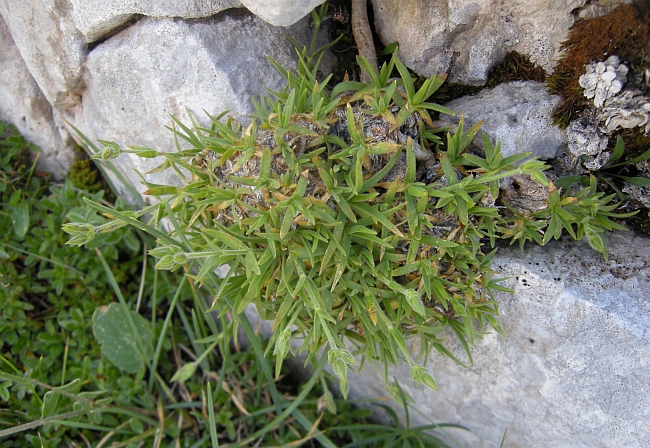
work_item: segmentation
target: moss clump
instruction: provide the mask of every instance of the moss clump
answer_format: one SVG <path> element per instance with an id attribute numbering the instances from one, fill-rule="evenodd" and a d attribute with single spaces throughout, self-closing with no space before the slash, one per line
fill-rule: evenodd
<path id="1" fill-rule="evenodd" d="M 531 81 L 544 82 L 546 78 L 546 74 L 543 68 L 533 63 L 528 56 L 519 53 L 515 51 L 510 51 L 506 55 L 503 61 L 494 66 L 490 71 L 486 83 L 480 86 L 471 86 L 460 84 L 443 84 L 440 89 L 436 92 L 435 97 L 436 102 L 444 103 L 463 96 L 472 95 L 480 91 L 485 88 L 492 88 L 502 83 L 514 81 Z"/>
<path id="2" fill-rule="evenodd" d="M 545 71 L 539 66 L 533 63 L 528 56 L 519 53 L 515 51 L 509 51 L 506 55 L 503 61 L 492 68 L 488 76 L 488 80 L 485 87 L 494 87 L 499 84 L 512 81 L 531 81 L 544 82 L 546 77 Z"/>
<path id="3" fill-rule="evenodd" d="M 84 189 L 94 193 L 100 191 L 102 188 L 102 184 L 99 172 L 92 161 L 88 159 L 76 159 L 73 163 L 70 169 L 69 178 L 75 187 L 79 189 Z"/>
<path id="4" fill-rule="evenodd" d="M 551 92 L 562 96 L 563 100 L 553 114 L 554 122 L 563 128 L 567 127 L 590 102 L 584 96 L 578 82 L 580 77 L 585 71 L 585 66 L 588 62 L 603 60 L 615 54 L 634 71 L 647 66 L 650 62 L 650 13 L 649 8 L 636 7 L 632 5 L 622 5 L 615 9 L 608 15 L 576 22 L 569 32 L 568 38 L 561 46 L 567 52 L 559 62 L 554 73 L 547 80 Z"/>
<path id="5" fill-rule="evenodd" d="M 68 176 L 74 187 L 81 190 L 85 190 L 91 193 L 96 193 L 102 190 L 105 190 L 105 197 L 107 201 L 112 202 L 116 200 L 115 196 L 106 181 L 103 177 L 102 174 L 93 161 L 85 157 L 74 160 L 69 172 Z"/>

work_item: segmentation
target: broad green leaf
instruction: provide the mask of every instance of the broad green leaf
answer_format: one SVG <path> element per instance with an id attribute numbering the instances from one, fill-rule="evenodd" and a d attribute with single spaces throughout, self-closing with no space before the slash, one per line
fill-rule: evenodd
<path id="1" fill-rule="evenodd" d="M 14 231 L 17 236 L 21 238 L 25 236 L 29 228 L 30 218 L 30 213 L 29 202 L 24 199 L 11 208 L 11 215 L 13 227 Z"/>
<path id="2" fill-rule="evenodd" d="M 97 308 L 93 314 L 92 323 L 93 334 L 100 345 L 102 354 L 117 367 L 129 373 L 136 373 L 142 370 L 153 356 L 153 334 L 149 326 L 149 322 L 139 314 L 133 311 L 129 311 L 134 322 L 137 333 L 133 334 L 125 316 L 121 305 L 117 303 L 111 303 L 110 305 Z M 141 354 L 135 339 L 139 339 L 145 352 Z"/>
<path id="3" fill-rule="evenodd" d="M 438 390 L 437 384 L 433 378 L 423 366 L 413 365 L 411 368 L 411 373 L 412 381 L 417 384 L 423 384 L 428 387 L 434 390 Z"/>
<path id="4" fill-rule="evenodd" d="M 408 303 L 412 310 L 422 317 L 426 317 L 426 312 L 419 293 L 412 289 L 407 289 L 406 294 L 405 292 L 405 297 Z"/>
<path id="5" fill-rule="evenodd" d="M 195 373 L 197 365 L 193 362 L 186 364 L 176 371 L 176 373 L 172 376 L 171 381 L 174 382 L 178 382 L 183 383 L 192 377 Z"/>
<path id="6" fill-rule="evenodd" d="M 252 250 L 249 250 L 246 254 L 244 260 L 245 267 L 252 272 L 257 275 L 261 275 L 261 271 L 255 255 Z"/>

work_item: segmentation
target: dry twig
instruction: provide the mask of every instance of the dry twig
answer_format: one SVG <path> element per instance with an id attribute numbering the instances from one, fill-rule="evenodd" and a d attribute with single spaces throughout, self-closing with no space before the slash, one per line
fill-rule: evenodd
<path id="1" fill-rule="evenodd" d="M 371 66 L 376 70 L 378 65 L 377 61 L 376 52 L 370 27 L 368 20 L 367 9 L 367 0 L 352 0 L 352 8 L 351 21 L 352 29 L 358 49 L 359 56 L 367 59 Z M 360 77 L 361 82 L 367 82 L 370 80 L 367 74 L 362 71 Z"/>

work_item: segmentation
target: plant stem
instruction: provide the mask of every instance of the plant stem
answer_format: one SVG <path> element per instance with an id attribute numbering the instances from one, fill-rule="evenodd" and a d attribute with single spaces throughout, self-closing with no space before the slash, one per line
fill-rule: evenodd
<path id="1" fill-rule="evenodd" d="M 359 56 L 364 57 L 376 71 L 378 66 L 375 48 L 367 14 L 367 0 L 352 0 L 351 10 L 352 8 L 351 21 L 353 34 L 357 45 Z M 363 71 L 361 71 L 360 78 L 361 82 L 367 83 L 371 80 L 368 75 Z"/>

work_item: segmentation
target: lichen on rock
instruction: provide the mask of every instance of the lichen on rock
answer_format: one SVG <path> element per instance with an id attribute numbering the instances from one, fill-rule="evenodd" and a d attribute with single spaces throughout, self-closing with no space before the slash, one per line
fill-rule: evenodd
<path id="1" fill-rule="evenodd" d="M 583 117 L 571 123 L 567 129 L 568 145 L 569 153 L 573 156 L 575 160 L 584 156 L 588 157 L 583 162 L 584 167 L 591 171 L 599 170 L 609 159 L 609 153 L 605 151 L 609 142 L 609 138 L 602 131 L 597 120 L 593 115 L 585 114 Z"/>
<path id="2" fill-rule="evenodd" d="M 646 135 L 650 133 L 650 97 L 645 96 L 641 91 L 635 90 L 627 90 L 621 94 L 613 97 L 606 101 L 598 115 L 602 122 L 605 124 L 608 135 L 621 128 L 630 129 L 637 127 L 643 127 Z"/>
<path id="3" fill-rule="evenodd" d="M 584 88 L 584 95 L 588 98 L 593 98 L 595 107 L 602 107 L 606 100 L 611 98 L 622 90 L 623 86 L 627 80 L 628 68 L 625 64 L 621 64 L 618 56 L 613 55 L 603 62 L 591 63 L 586 65 L 586 73 L 579 78 L 579 85 Z"/>

